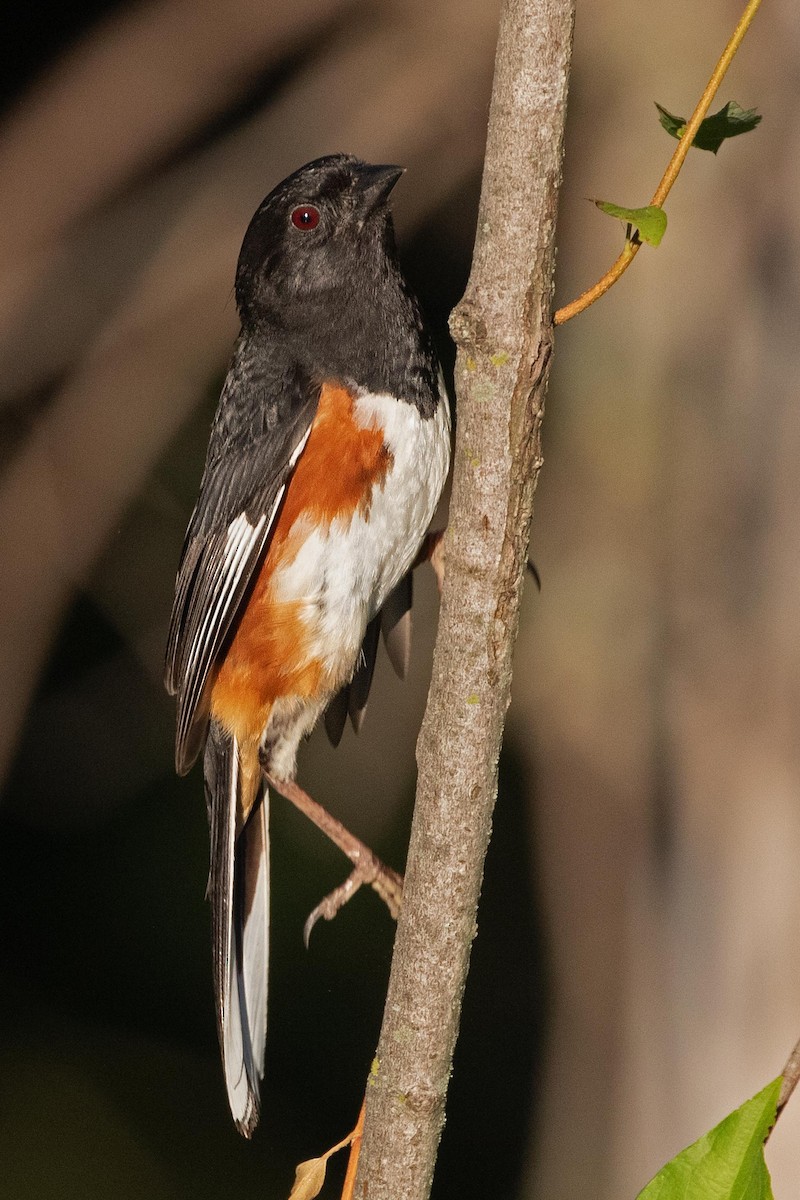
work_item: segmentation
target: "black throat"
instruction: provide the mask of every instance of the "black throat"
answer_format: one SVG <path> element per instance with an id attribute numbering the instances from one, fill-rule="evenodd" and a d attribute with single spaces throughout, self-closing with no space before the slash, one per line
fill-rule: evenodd
<path id="1" fill-rule="evenodd" d="M 389 394 L 414 405 L 425 419 L 433 416 L 439 402 L 439 367 L 437 357 L 416 299 L 391 254 L 382 261 L 380 274 L 359 270 L 348 279 L 337 280 L 336 286 L 296 298 L 284 298 L 281 304 L 260 313 L 246 333 L 283 347 L 310 378 L 338 380 L 374 394 Z"/>

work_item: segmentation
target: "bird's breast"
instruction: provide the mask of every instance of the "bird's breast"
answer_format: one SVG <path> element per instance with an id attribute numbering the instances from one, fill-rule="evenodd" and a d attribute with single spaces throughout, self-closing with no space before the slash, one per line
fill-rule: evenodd
<path id="1" fill-rule="evenodd" d="M 219 719 L 235 707 L 242 714 L 246 702 L 248 726 L 259 725 L 277 699 L 292 696 L 312 698 L 334 693 L 352 675 L 367 624 L 412 564 L 433 515 L 445 480 L 449 456 L 449 417 L 444 399 L 433 417 L 424 418 L 415 406 L 387 394 L 377 395 L 334 383 L 324 385 L 308 441 L 291 478 L 270 544 L 213 689 L 212 708 Z"/>

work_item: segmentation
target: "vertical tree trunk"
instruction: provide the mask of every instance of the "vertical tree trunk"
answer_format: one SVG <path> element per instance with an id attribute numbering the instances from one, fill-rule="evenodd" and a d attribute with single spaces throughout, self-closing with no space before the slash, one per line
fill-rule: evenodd
<path id="1" fill-rule="evenodd" d="M 457 345 L 458 430 L 449 531 L 446 542 L 446 578 L 429 701 L 418 745 L 419 782 L 406 877 L 406 888 L 379 1047 L 368 1094 L 366 1127 L 356 1193 L 360 1200 L 423 1200 L 429 1193 L 439 1139 L 496 790 L 498 755 L 510 693 L 511 669 L 534 488 L 541 460 L 539 434 L 549 368 L 554 237 L 573 20 L 573 0 L 508 0 L 501 20 L 475 255 L 468 288 L 450 323 Z"/>

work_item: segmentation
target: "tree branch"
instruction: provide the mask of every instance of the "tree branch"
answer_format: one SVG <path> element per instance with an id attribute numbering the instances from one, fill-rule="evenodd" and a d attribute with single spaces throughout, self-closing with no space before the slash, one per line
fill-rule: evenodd
<path id="1" fill-rule="evenodd" d="M 368 1093 L 363 1149 L 355 1194 L 358 1200 L 423 1200 L 429 1194 L 440 1133 L 497 784 L 497 761 L 510 692 L 511 670 L 534 487 L 541 460 L 539 435 L 551 348 L 550 320 L 555 227 L 573 16 L 573 0 L 508 0 L 501 22 L 474 261 L 468 289 L 450 322 L 458 348 L 456 375 L 459 409 L 450 522 L 445 544 L 446 576 L 429 702 L 418 745 L 419 781 L 404 895 L 380 1043 Z"/>

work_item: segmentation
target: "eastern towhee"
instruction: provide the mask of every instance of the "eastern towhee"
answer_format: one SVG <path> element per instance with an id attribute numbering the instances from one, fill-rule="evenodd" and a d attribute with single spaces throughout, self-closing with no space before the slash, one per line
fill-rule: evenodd
<path id="1" fill-rule="evenodd" d="M 331 916 L 362 882 L 369 882 L 396 909 L 400 881 L 294 783 L 298 745 L 324 712 L 330 738 L 337 743 L 348 713 L 358 729 L 369 689 L 381 626 L 394 666 L 403 674 L 406 656 L 411 573 L 443 489 L 450 453 L 449 408 L 434 350 L 416 302 L 399 268 L 387 197 L 403 171 L 337 154 L 308 163 L 277 186 L 260 205 L 246 233 L 237 265 L 235 291 L 241 328 L 214 420 L 198 500 L 187 530 L 177 578 L 166 656 L 166 685 L 177 697 L 176 767 L 184 775 L 205 746 L 204 773 L 211 837 L 210 879 L 218 1027 L 229 1100 L 235 1124 L 248 1137 L 257 1124 L 266 1032 L 268 933 L 268 784 L 306 811 L 352 858 L 354 873 L 310 917 Z"/>

